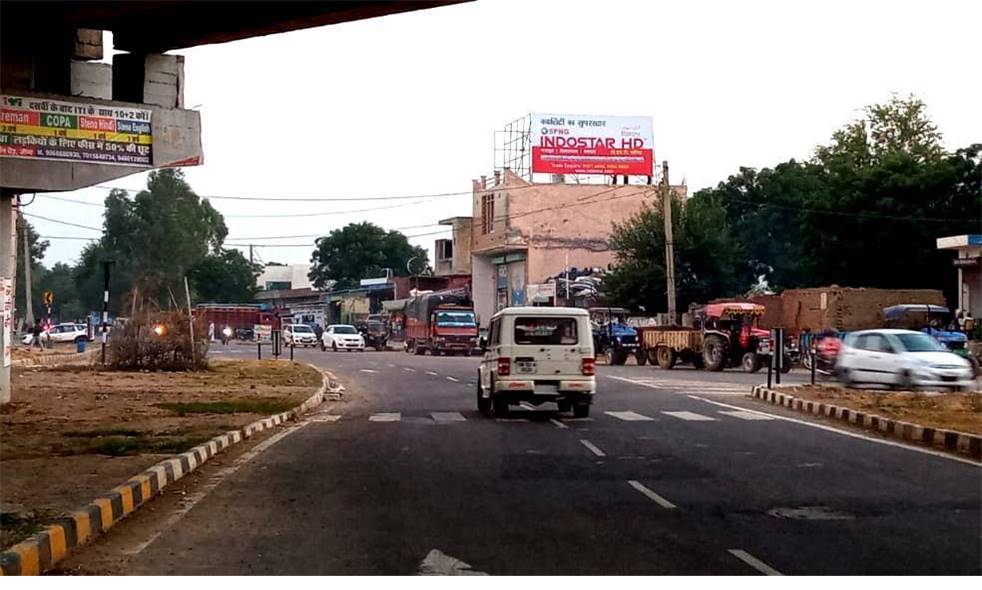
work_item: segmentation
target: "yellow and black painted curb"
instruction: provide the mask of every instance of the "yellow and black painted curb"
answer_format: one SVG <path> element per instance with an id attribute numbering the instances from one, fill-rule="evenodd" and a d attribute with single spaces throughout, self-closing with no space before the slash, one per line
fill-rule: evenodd
<path id="1" fill-rule="evenodd" d="M 34 536 L 0 553 L 0 575 L 38 575 L 50 569 L 73 549 L 106 532 L 118 522 L 161 493 L 166 487 L 182 478 L 220 452 L 237 443 L 258 433 L 272 428 L 304 413 L 323 402 L 331 380 L 321 369 L 313 367 L 322 373 L 323 383 L 317 392 L 296 408 L 252 423 L 239 430 L 229 431 L 183 453 L 160 462 L 74 512 L 63 516 Z"/>
<path id="2" fill-rule="evenodd" d="M 938 429 L 867 413 L 844 407 L 798 398 L 787 393 L 761 386 L 755 386 L 750 393 L 750 397 L 787 408 L 794 411 L 816 415 L 843 422 L 877 432 L 885 437 L 939 448 L 952 453 L 964 454 L 976 459 L 982 459 L 982 436 L 943 429 Z"/>

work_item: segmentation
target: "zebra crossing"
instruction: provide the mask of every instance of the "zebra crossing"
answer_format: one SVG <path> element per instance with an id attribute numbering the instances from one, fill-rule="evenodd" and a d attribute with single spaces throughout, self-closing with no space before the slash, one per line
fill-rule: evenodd
<path id="1" fill-rule="evenodd" d="M 366 415 L 356 415 L 346 416 L 342 414 L 318 413 L 309 417 L 308 422 L 332 424 L 340 422 L 365 421 L 375 423 L 450 424 L 468 422 L 487 422 L 486 418 L 474 412 L 465 413 L 453 411 L 434 411 L 432 412 L 415 412 L 411 415 L 405 415 L 401 412 L 378 412 Z M 714 422 L 727 419 L 736 419 L 746 421 L 767 421 L 775 419 L 767 414 L 752 411 L 732 410 L 720 410 L 713 412 L 672 411 L 664 410 L 647 415 L 632 410 L 605 411 L 601 416 L 623 422 L 651 422 L 669 418 L 689 422 Z M 528 422 L 548 416 L 548 422 L 560 428 L 567 428 L 569 424 L 595 421 L 595 418 L 569 418 L 545 412 L 519 407 L 510 412 L 507 416 L 496 418 L 495 422 Z"/>
<path id="2" fill-rule="evenodd" d="M 695 380 L 652 378 L 628 378 L 610 375 L 609 378 L 616 380 L 659 390 L 675 392 L 685 394 L 747 396 L 753 387 L 749 385 L 736 383 L 705 380 Z"/>

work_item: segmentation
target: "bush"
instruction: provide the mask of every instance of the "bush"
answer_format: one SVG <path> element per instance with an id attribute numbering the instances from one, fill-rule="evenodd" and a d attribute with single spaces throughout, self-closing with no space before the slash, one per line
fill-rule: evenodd
<path id="1" fill-rule="evenodd" d="M 208 350 L 207 329 L 200 320 L 195 322 L 193 352 L 190 337 L 189 315 L 179 311 L 142 312 L 114 327 L 108 340 L 107 361 L 109 367 L 121 370 L 202 370 L 208 367 L 206 355 Z"/>

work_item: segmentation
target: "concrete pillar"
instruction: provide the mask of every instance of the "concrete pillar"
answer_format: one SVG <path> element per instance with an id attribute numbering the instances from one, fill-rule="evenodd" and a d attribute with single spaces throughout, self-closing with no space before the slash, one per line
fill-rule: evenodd
<path id="1" fill-rule="evenodd" d="M 0 324 L 0 404 L 5 404 L 11 402 L 10 365 L 10 351 L 13 345 L 13 317 L 14 313 L 12 299 L 15 293 L 16 247 L 16 230 L 15 223 L 16 219 L 13 208 L 14 196 L 10 194 L 4 194 L 0 199 L 0 290 L 2 324 Z"/>

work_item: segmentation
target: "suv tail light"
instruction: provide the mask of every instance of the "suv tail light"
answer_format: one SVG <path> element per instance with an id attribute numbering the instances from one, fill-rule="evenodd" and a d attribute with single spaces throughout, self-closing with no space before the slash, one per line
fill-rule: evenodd
<path id="1" fill-rule="evenodd" d="M 587 376 L 594 376 L 595 374 L 596 359 L 593 357 L 587 357 L 581 359 L 581 371 L 582 375 Z"/>
<path id="2" fill-rule="evenodd" d="M 496 373 L 500 376 L 506 376 L 510 375 L 510 365 L 511 359 L 508 357 L 499 357 L 497 360 L 497 368 Z"/>

